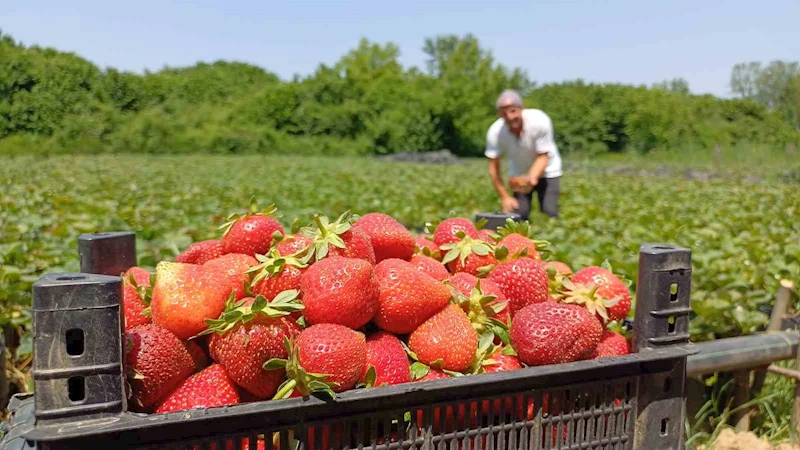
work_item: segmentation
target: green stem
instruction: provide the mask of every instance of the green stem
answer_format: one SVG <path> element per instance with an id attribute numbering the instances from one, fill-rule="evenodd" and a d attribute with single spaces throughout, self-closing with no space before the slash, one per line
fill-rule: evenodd
<path id="1" fill-rule="evenodd" d="M 314 221 L 320 231 L 323 238 L 327 237 L 328 232 L 327 231 L 327 230 L 322 223 L 320 218 L 319 215 L 314 215 Z"/>
<path id="2" fill-rule="evenodd" d="M 288 397 L 297 385 L 297 380 L 290 380 L 274 395 L 273 400 L 283 399 Z"/>

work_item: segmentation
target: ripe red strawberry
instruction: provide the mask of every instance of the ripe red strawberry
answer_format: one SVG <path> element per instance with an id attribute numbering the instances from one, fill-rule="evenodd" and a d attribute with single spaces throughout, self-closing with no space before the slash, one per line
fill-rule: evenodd
<path id="1" fill-rule="evenodd" d="M 475 278 L 475 286 L 464 294 L 459 287 L 454 285 L 450 282 L 447 284 L 452 286 L 453 303 L 457 304 L 466 314 L 476 332 L 480 335 L 487 331 L 497 334 L 498 338 L 505 333 L 506 327 L 507 314 L 502 314 L 508 310 L 508 305 L 504 297 L 499 302 L 497 297 L 483 291 L 482 284 L 488 282 L 490 285 L 490 289 L 500 289 L 490 281 L 486 280 L 480 280 L 470 275 L 463 274 Z M 462 285 L 467 284 L 471 284 L 471 282 L 466 280 L 462 281 L 457 280 L 457 283 Z"/>
<path id="2" fill-rule="evenodd" d="M 224 310 L 226 301 L 231 291 L 230 281 L 223 273 L 198 265 L 162 261 L 157 264 L 155 282 L 152 293 L 151 312 L 153 323 L 169 330 L 183 341 L 206 329 L 205 319 L 216 317 Z"/>
<path id="3" fill-rule="evenodd" d="M 448 270 L 452 273 L 466 272 L 472 275 L 478 275 L 482 272 L 481 268 L 489 269 L 498 263 L 498 259 L 503 259 L 507 254 L 504 248 L 497 251 L 494 246 L 478 239 L 472 238 L 459 231 L 457 235 L 460 239 L 459 241 L 446 244 L 439 247 L 441 251 L 446 252 L 441 262 L 447 265 Z"/>
<path id="4" fill-rule="evenodd" d="M 397 334 L 406 334 L 413 331 L 432 316 L 444 308 L 450 302 L 451 296 L 450 290 L 446 286 L 429 275 L 418 270 L 409 262 L 398 259 L 387 259 L 378 264 L 375 268 L 375 272 L 379 285 L 379 305 L 378 310 L 373 319 L 376 325 L 382 329 Z"/>
<path id="5" fill-rule="evenodd" d="M 562 262 L 558 261 L 548 261 L 545 266 L 548 271 L 551 266 L 555 270 L 557 274 L 566 275 L 570 275 L 573 273 L 570 267 L 566 264 Z"/>
<path id="6" fill-rule="evenodd" d="M 618 333 L 610 330 L 605 330 L 602 334 L 599 342 L 594 352 L 590 355 L 589 359 L 595 359 L 613 356 L 622 356 L 631 353 L 630 343 L 625 337 Z"/>
<path id="7" fill-rule="evenodd" d="M 148 411 L 158 402 L 165 398 L 180 383 L 194 372 L 196 367 L 191 355 L 182 341 L 168 330 L 153 324 L 145 324 L 133 328 L 125 333 L 125 362 L 131 393 L 131 405 L 141 411 Z"/>
<path id="8" fill-rule="evenodd" d="M 528 221 L 517 222 L 509 218 L 504 226 L 499 227 L 497 231 L 497 235 L 499 239 L 497 243 L 498 247 L 502 246 L 508 248 L 508 253 L 514 257 L 524 256 L 541 262 L 541 257 L 539 250 L 548 247 L 548 242 L 534 239 L 534 233 Z"/>
<path id="9" fill-rule="evenodd" d="M 593 352 L 598 345 L 603 329 L 596 317 L 580 306 L 563 304 L 552 302 L 543 302 L 526 306 L 514 315 L 510 331 L 511 344 L 518 354 L 520 360 L 527 365 L 533 366 L 571 362 L 582 359 Z"/>
<path id="10" fill-rule="evenodd" d="M 199 371 L 203 369 L 209 365 L 208 357 L 205 352 L 195 340 L 185 341 L 186 348 L 195 364 L 195 371 Z"/>
<path id="11" fill-rule="evenodd" d="M 439 261 L 441 260 L 442 254 L 439 249 L 437 245 L 433 242 L 432 237 L 428 236 L 424 236 L 420 235 L 415 238 L 415 255 L 422 255 L 430 257 Z"/>
<path id="12" fill-rule="evenodd" d="M 313 243 L 312 239 L 300 233 L 295 233 L 295 234 L 284 236 L 282 240 L 277 244 L 276 249 L 280 255 L 285 256 L 296 254 L 305 254 L 305 252 Z"/>
<path id="13" fill-rule="evenodd" d="M 415 245 L 414 237 L 408 229 L 392 217 L 388 215 L 380 213 L 368 213 L 358 219 L 354 222 L 353 227 L 360 229 L 369 235 L 375 254 L 376 262 L 391 258 L 395 258 L 409 260 L 414 253 Z"/>
<path id="14" fill-rule="evenodd" d="M 338 392 L 342 392 L 353 388 L 363 373 L 366 362 L 366 340 L 364 334 L 338 324 L 323 323 L 310 326 L 301 332 L 294 343 L 286 341 L 289 359 L 274 359 L 267 362 L 263 368 L 270 370 L 285 368 L 287 379 L 280 387 L 274 399 L 287 398 L 291 396 L 307 396 L 316 391 L 325 392 L 332 397 Z"/>
<path id="15" fill-rule="evenodd" d="M 334 323 L 357 329 L 369 322 L 378 310 L 379 304 L 379 285 L 372 265 L 361 259 L 330 256 L 310 266 L 301 277 L 300 284 L 304 307 L 304 315 L 309 324 Z"/>
<path id="16" fill-rule="evenodd" d="M 246 298 L 237 303 L 229 302 L 224 313 L 216 320 L 208 320 L 209 328 L 204 333 L 211 334 L 209 348 L 214 360 L 223 366 L 230 377 L 236 384 L 260 399 L 268 399 L 275 395 L 279 386 L 285 380 L 285 371 L 279 370 L 265 371 L 262 366 L 270 359 L 289 357 L 283 340 L 293 338 L 301 332 L 299 326 L 287 316 L 290 312 L 301 310 L 302 306 L 297 301 L 297 291 L 285 291 L 268 303 L 266 297 Z"/>
<path id="17" fill-rule="evenodd" d="M 434 230 L 434 243 L 439 247 L 451 243 L 455 243 L 462 239 L 457 236 L 458 231 L 462 232 L 467 236 L 474 239 L 479 239 L 478 231 L 474 224 L 469 219 L 463 218 L 449 218 L 440 222 Z"/>
<path id="18" fill-rule="evenodd" d="M 268 299 L 273 298 L 281 292 L 288 290 L 299 290 L 301 277 L 308 266 L 306 262 L 300 259 L 300 255 L 304 250 L 300 249 L 297 253 L 283 255 L 276 247 L 266 255 L 256 255 L 259 264 L 248 269 L 248 274 L 252 275 L 251 288 L 254 295 L 262 295 Z"/>
<path id="19" fill-rule="evenodd" d="M 224 253 L 221 241 L 217 240 L 205 240 L 190 244 L 187 248 L 174 259 L 174 262 L 178 262 L 192 264 L 202 264 L 206 262 L 219 257 L 223 255 Z"/>
<path id="20" fill-rule="evenodd" d="M 506 247 L 511 255 L 515 255 L 519 254 L 533 259 L 537 261 L 541 261 L 541 256 L 537 250 L 535 242 L 528 238 L 519 234 L 513 233 L 502 238 L 496 245 Z"/>
<path id="21" fill-rule="evenodd" d="M 285 234 L 284 228 L 276 218 L 277 214 L 277 207 L 273 203 L 262 211 L 258 211 L 258 206 L 255 200 L 251 199 L 249 211 L 242 215 L 233 213 L 227 217 L 227 222 L 220 227 L 224 231 L 221 241 L 224 253 L 238 253 L 250 255 L 263 254 L 269 250 L 272 244 L 273 237 L 276 233 L 281 235 Z"/>
<path id="22" fill-rule="evenodd" d="M 164 413 L 187 410 L 195 408 L 211 408 L 238 404 L 240 399 L 236 386 L 220 364 L 213 364 L 197 373 L 192 375 L 180 384 L 156 409 L 156 413 Z"/>
<path id="23" fill-rule="evenodd" d="M 410 334 L 408 343 L 410 348 L 421 362 L 428 365 L 454 371 L 463 371 L 468 368 L 478 347 L 478 337 L 465 313 L 459 306 L 451 304 L 431 317 Z"/>
<path id="24" fill-rule="evenodd" d="M 604 268 L 596 266 L 590 266 L 578 271 L 567 280 L 562 281 L 565 291 L 559 300 L 564 303 L 573 303 L 583 305 L 592 313 L 596 313 L 601 322 L 605 324 L 611 321 L 622 321 L 628 314 L 631 307 L 631 298 L 630 293 L 626 285 L 610 271 Z"/>
<path id="25" fill-rule="evenodd" d="M 462 273 L 456 273 L 449 277 L 448 282 L 457 288 L 460 293 L 466 296 L 470 295 L 477 285 L 479 280 L 476 276 L 461 272 Z M 496 297 L 495 301 L 499 303 L 508 301 L 499 285 L 492 281 L 486 278 L 480 279 L 481 289 L 484 295 L 490 295 Z"/>
<path id="26" fill-rule="evenodd" d="M 151 319 L 149 315 L 149 303 L 152 295 L 151 276 L 150 272 L 139 267 L 132 267 L 121 275 L 123 279 L 123 296 L 124 326 L 125 332 L 136 326 L 151 323 Z"/>
<path id="27" fill-rule="evenodd" d="M 209 261 L 203 264 L 205 268 L 215 271 L 224 275 L 228 281 L 229 287 L 228 293 L 235 290 L 236 300 L 241 299 L 248 295 L 246 291 L 245 284 L 249 282 L 248 270 L 252 267 L 258 265 L 258 260 L 252 256 L 243 254 L 233 253 L 229 253 L 217 258 Z"/>
<path id="28" fill-rule="evenodd" d="M 548 276 L 542 265 L 530 258 L 516 258 L 497 264 L 489 273 L 487 278 L 497 284 L 505 295 L 509 302 L 511 316 L 524 307 L 533 304 L 547 301 L 549 297 L 548 286 Z"/>
<path id="29" fill-rule="evenodd" d="M 373 267 L 376 263 L 375 253 L 369 235 L 361 229 L 352 226 L 352 217 L 349 212 L 343 213 L 335 222 L 330 222 L 326 216 L 314 214 L 314 224 L 300 229 L 301 233 L 312 241 L 311 251 L 314 252 L 309 261 L 319 261 L 326 257 L 333 256 L 362 259 L 368 261 Z"/>
<path id="30" fill-rule="evenodd" d="M 469 373 L 473 374 L 501 372 L 521 369 L 522 365 L 517 357 L 514 353 L 512 348 L 492 344 L 491 335 L 482 335 L 480 339 L 479 346 L 476 356 Z M 523 413 L 525 403 L 525 399 L 523 395 L 519 395 L 514 397 L 506 397 L 504 403 L 506 412 L 510 412 L 514 410 L 514 404 L 516 404 L 516 416 L 518 420 L 522 420 L 525 416 Z M 503 412 L 501 408 L 501 399 L 496 399 L 492 402 L 495 415 L 501 415 Z M 485 400 L 481 402 L 481 412 L 484 414 L 489 414 L 490 400 Z M 527 408 L 528 416 L 528 420 L 532 420 L 533 416 L 533 405 L 530 401 Z"/>
<path id="31" fill-rule="evenodd" d="M 415 255 L 411 257 L 410 262 L 419 270 L 429 275 L 439 281 L 442 281 L 450 276 L 450 274 L 445 266 L 440 262 L 427 256 L 421 255 Z"/>
<path id="32" fill-rule="evenodd" d="M 410 382 L 411 377 L 408 358 L 401 342 L 397 337 L 390 333 L 379 331 L 369 336 L 366 341 L 366 363 L 360 380 L 363 384 L 372 381 L 372 386 L 392 385 Z M 373 371 L 374 380 L 368 380 L 370 370 Z"/>
<path id="33" fill-rule="evenodd" d="M 431 381 L 435 380 L 452 378 L 452 376 L 446 373 L 440 369 L 428 367 L 425 371 L 424 374 L 414 380 L 414 381 L 419 382 Z"/>
<path id="34" fill-rule="evenodd" d="M 478 239 L 490 244 L 495 244 L 496 242 L 494 239 L 492 230 L 486 229 L 481 229 L 479 230 L 478 231 Z"/>

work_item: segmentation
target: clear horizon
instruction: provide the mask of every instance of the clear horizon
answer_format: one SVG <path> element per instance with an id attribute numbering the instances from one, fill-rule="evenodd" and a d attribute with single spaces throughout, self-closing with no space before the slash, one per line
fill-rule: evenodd
<path id="1" fill-rule="evenodd" d="M 74 1 L 67 6 L 53 0 L 26 2 L 12 0 L 0 5 L 1 31 L 27 46 L 36 45 L 76 53 L 103 68 L 110 67 L 138 73 L 219 60 L 239 61 L 257 65 L 287 80 L 295 75 L 310 76 L 321 63 L 332 64 L 357 45 L 361 37 L 383 44 L 392 41 L 400 47 L 402 65 L 424 68 L 425 55 L 422 49 L 425 38 L 448 34 L 475 34 L 484 49 L 491 51 L 496 61 L 508 67 L 522 67 L 537 84 L 582 79 L 588 82 L 646 85 L 675 78 L 686 78 L 693 93 L 730 96 L 728 83 L 732 67 L 739 62 L 800 59 L 800 1 L 776 0 L 761 8 L 742 0 L 705 3 L 684 0 L 655 4 L 619 0 L 602 3 L 585 0 L 536 1 L 499 6 L 477 1 L 411 1 L 380 4 L 373 2 L 273 2 L 266 4 L 241 0 L 186 3 L 145 0 L 133 7 L 95 0 Z"/>

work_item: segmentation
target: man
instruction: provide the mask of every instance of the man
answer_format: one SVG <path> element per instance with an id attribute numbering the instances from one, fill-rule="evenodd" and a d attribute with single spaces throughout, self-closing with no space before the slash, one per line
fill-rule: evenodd
<path id="1" fill-rule="evenodd" d="M 490 126 L 486 136 L 487 142 L 485 155 L 489 160 L 489 171 L 494 187 L 500 198 L 503 211 L 518 213 L 524 221 L 529 218 L 533 193 L 536 191 L 541 212 L 551 217 L 558 217 L 558 200 L 560 193 L 560 178 L 562 174 L 562 165 L 560 155 L 554 140 L 552 122 L 548 115 L 539 109 L 524 108 L 520 94 L 513 90 L 504 90 L 498 98 L 496 107 L 499 118 Z M 509 183 L 513 191 L 513 196 L 508 193 L 501 178 L 500 156 L 508 157 L 510 176 Z"/>

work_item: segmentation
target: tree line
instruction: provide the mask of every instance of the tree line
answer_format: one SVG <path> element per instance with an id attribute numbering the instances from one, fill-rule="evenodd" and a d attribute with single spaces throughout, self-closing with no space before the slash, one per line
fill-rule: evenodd
<path id="1" fill-rule="evenodd" d="M 424 68 L 404 67 L 399 62 L 399 48 L 393 43 L 380 44 L 364 40 L 332 65 L 320 64 L 312 75 L 285 80 L 262 68 L 245 63 L 221 61 L 140 74 L 99 67 L 76 54 L 35 46 L 27 46 L 0 32 L 0 154 L 130 152 L 153 153 L 280 153 L 289 154 L 370 155 L 409 151 L 431 151 L 446 148 L 464 157 L 482 154 L 486 130 L 495 118 L 494 101 L 503 88 L 516 88 L 524 94 L 526 106 L 542 108 L 552 117 L 561 151 L 588 155 L 627 151 L 648 152 L 690 147 L 697 149 L 745 144 L 769 145 L 777 148 L 800 141 L 798 106 L 800 83 L 796 63 L 779 77 L 758 75 L 773 66 L 745 65 L 747 70 L 735 68 L 731 86 L 742 98 L 722 99 L 709 95 L 692 95 L 684 79 L 670 80 L 650 86 L 587 83 L 581 80 L 537 86 L 524 70 L 503 66 L 472 35 L 426 38 L 423 49 L 428 57 Z M 783 91 L 774 87 L 783 79 Z"/>

